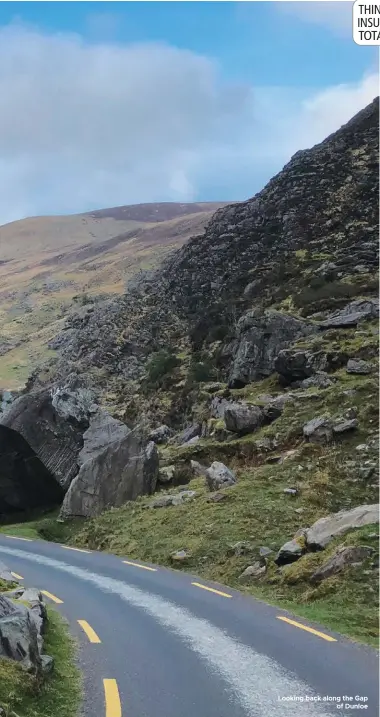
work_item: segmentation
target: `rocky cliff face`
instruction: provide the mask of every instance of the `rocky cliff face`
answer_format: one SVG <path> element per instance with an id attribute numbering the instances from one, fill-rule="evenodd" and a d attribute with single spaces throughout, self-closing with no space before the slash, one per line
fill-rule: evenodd
<path id="1" fill-rule="evenodd" d="M 50 346 L 58 350 L 58 361 L 42 376 L 32 378 L 32 384 L 53 380 L 79 368 L 94 385 L 107 387 L 110 402 L 130 407 L 130 397 L 139 390 L 139 383 L 146 375 L 146 360 L 152 353 L 169 349 L 183 357 L 179 380 L 187 376 L 190 363 L 207 363 L 211 368 L 210 374 L 236 387 L 271 374 L 278 351 L 312 330 L 307 319 L 327 310 L 338 309 L 357 297 L 373 296 L 377 290 L 378 197 L 378 104 L 378 98 L 342 128 L 312 149 L 298 152 L 277 176 L 253 199 L 217 210 L 203 235 L 194 237 L 156 272 L 136 286 L 122 298 L 84 307 L 68 319 L 65 329 Z M 263 314 L 268 309 L 278 314 Z"/>

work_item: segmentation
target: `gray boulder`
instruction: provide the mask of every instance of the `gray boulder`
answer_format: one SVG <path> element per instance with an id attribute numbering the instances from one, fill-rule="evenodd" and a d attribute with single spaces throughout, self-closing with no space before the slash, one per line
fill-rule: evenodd
<path id="1" fill-rule="evenodd" d="M 301 381 L 300 388 L 305 389 L 312 387 L 316 387 L 322 389 L 330 387 L 334 383 L 336 379 L 330 377 L 323 371 L 321 371 L 316 373 L 312 376 Z"/>
<path id="2" fill-rule="evenodd" d="M 127 501 L 134 500 L 141 495 L 154 493 L 159 471 L 159 461 L 156 445 L 152 442 L 146 443 L 140 434 L 138 428 L 131 431 L 123 424 L 115 429 L 116 440 L 113 440 L 111 431 L 111 442 L 99 451 L 95 448 L 93 456 L 88 458 L 81 466 L 78 474 L 72 482 L 62 504 L 60 518 L 76 516 L 91 517 L 99 514 L 105 509 L 113 506 L 118 507 Z M 88 446 L 93 444 L 93 439 L 98 430 L 99 425 L 96 419 L 84 435 L 84 449 L 87 455 L 91 455 L 88 450 Z"/>
<path id="3" fill-rule="evenodd" d="M 296 395 L 289 393 L 287 394 L 281 395 L 267 402 L 263 409 L 263 413 L 265 420 L 271 422 L 275 420 L 280 417 L 287 403 L 292 402 L 296 399 Z"/>
<path id="4" fill-rule="evenodd" d="M 372 554 L 373 549 L 365 546 L 349 546 L 347 547 L 339 548 L 334 555 L 315 571 L 310 578 L 310 582 L 313 584 L 319 583 L 329 577 L 342 571 L 348 566 L 361 563 Z"/>
<path id="5" fill-rule="evenodd" d="M 227 407 L 231 405 L 231 401 L 221 397 L 216 396 L 211 399 L 210 404 L 210 413 L 213 418 L 217 418 L 222 419 L 224 418 L 225 410 Z"/>
<path id="6" fill-rule="evenodd" d="M 287 542 L 282 546 L 278 552 L 274 562 L 279 566 L 285 565 L 294 562 L 300 558 L 304 554 L 305 550 L 300 541 L 293 539 Z"/>
<path id="7" fill-rule="evenodd" d="M 181 505 L 186 502 L 192 499 L 196 496 L 196 491 L 183 491 L 176 494 L 170 495 L 166 495 L 160 496 L 153 501 L 150 505 L 151 508 L 159 508 L 173 506 Z"/>
<path id="8" fill-rule="evenodd" d="M 308 549 L 313 551 L 324 549 L 329 542 L 335 537 L 343 535 L 349 530 L 361 527 L 370 524 L 375 524 L 379 522 L 379 505 L 377 504 L 359 506 L 351 510 L 339 512 L 320 519 L 313 524 L 306 532 L 306 540 Z"/>
<path id="9" fill-rule="evenodd" d="M 244 571 L 239 577 L 239 580 L 243 582 L 248 582 L 253 579 L 261 577 L 266 573 L 266 565 L 259 561 L 257 561 L 252 565 L 248 566 Z"/>
<path id="10" fill-rule="evenodd" d="M 225 408 L 224 415 L 225 426 L 227 430 L 242 435 L 253 432 L 261 426 L 264 420 L 264 415 L 262 409 L 258 406 L 241 403 L 232 403 Z"/>
<path id="11" fill-rule="evenodd" d="M 350 374 L 366 375 L 371 373 L 373 369 L 371 365 L 367 362 L 363 360 L 359 359 L 349 359 L 346 368 L 346 372 Z"/>
<path id="12" fill-rule="evenodd" d="M 47 617 L 46 609 L 40 592 L 32 588 L 26 589 L 20 588 L 11 599 L 4 594 L 0 594 L 0 657 L 5 657 L 19 662 L 25 670 L 35 675 L 39 675 L 50 670 L 53 665 L 53 658 L 43 654 L 43 638 Z"/>
<path id="13" fill-rule="evenodd" d="M 328 316 L 325 320 L 320 323 L 320 328 L 345 328 L 356 326 L 360 321 L 374 319 L 379 316 L 379 304 L 378 300 L 372 299 L 359 299 L 351 302 L 342 309 L 335 312 Z"/>
<path id="14" fill-rule="evenodd" d="M 328 444 L 333 439 L 333 430 L 331 420 L 325 417 L 317 417 L 307 422 L 303 427 L 303 434 L 311 443 Z"/>
<path id="15" fill-rule="evenodd" d="M 339 435 L 354 430 L 358 427 L 358 421 L 355 417 L 350 419 L 343 419 L 335 421 L 333 427 L 333 434 Z"/>
<path id="16" fill-rule="evenodd" d="M 179 435 L 176 440 L 180 445 L 188 444 L 191 440 L 195 438 L 199 439 L 201 432 L 201 425 L 198 423 L 193 424 L 182 431 Z"/>
<path id="17" fill-rule="evenodd" d="M 152 431 L 149 436 L 149 440 L 157 444 L 163 444 L 167 443 L 169 439 L 173 436 L 173 431 L 167 425 L 163 424 Z"/>
<path id="18" fill-rule="evenodd" d="M 239 388 L 251 382 L 265 378 L 273 372 L 276 358 L 281 350 L 301 337 L 312 333 L 317 329 L 309 324 L 294 317 L 275 311 L 263 311 L 259 309 L 254 309 L 249 311 L 240 318 L 236 331 L 237 335 L 233 348 L 233 357 L 232 366 L 229 378 L 229 388 Z"/>
<path id="19" fill-rule="evenodd" d="M 335 356 L 326 354 L 324 351 L 314 351 L 295 347 L 281 350 L 276 358 L 274 368 L 283 380 L 284 383 L 291 384 L 307 379 L 316 374 L 323 374 L 328 370 L 339 367 L 340 364 L 344 362 L 344 356 L 340 357 L 339 353 Z"/>
<path id="20" fill-rule="evenodd" d="M 206 471 L 206 481 L 210 491 L 217 491 L 222 488 L 228 486 L 234 485 L 236 482 L 236 477 L 234 473 L 222 463 L 215 460 L 211 465 Z"/>

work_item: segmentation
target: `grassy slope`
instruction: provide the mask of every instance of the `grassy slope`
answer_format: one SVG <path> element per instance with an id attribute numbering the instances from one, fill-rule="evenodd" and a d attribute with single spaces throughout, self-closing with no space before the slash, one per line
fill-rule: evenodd
<path id="1" fill-rule="evenodd" d="M 186 505 L 157 509 L 146 509 L 152 498 L 142 498 L 85 523 L 74 543 L 164 565 L 171 565 L 170 555 L 175 550 L 186 549 L 191 555 L 183 568 L 199 575 L 243 590 L 281 605 L 359 640 L 375 643 L 378 628 L 376 592 L 379 572 L 371 566 L 375 556 L 362 565 L 326 580 L 314 590 L 309 583 L 310 574 L 340 545 L 365 544 L 377 548 L 377 538 L 367 537 L 377 532 L 377 526 L 353 532 L 334 542 L 326 551 L 306 557 L 291 567 L 278 571 L 273 562 L 276 550 L 300 528 L 309 526 L 321 516 L 364 503 L 374 503 L 379 499 L 375 479 L 360 479 L 359 470 L 365 460 L 377 458 L 376 446 L 363 455 L 356 447 L 376 436 L 378 383 L 374 376 L 349 376 L 343 368 L 335 373 L 336 383 L 326 390 L 310 389 L 304 392 L 305 398 L 285 408 L 283 415 L 274 423 L 253 434 L 232 442 L 222 443 L 204 440 L 191 447 L 162 449 L 163 463 L 185 463 L 192 458 L 209 464 L 213 460 L 221 460 L 236 470 L 238 484 L 226 490 L 227 499 L 217 504 L 207 502 L 208 492 L 201 478 L 191 481 L 189 488 L 196 491 L 196 498 Z M 344 436 L 340 442 L 328 447 L 305 444 L 302 439 L 302 427 L 307 420 L 319 415 L 340 415 L 353 406 L 359 417 L 359 430 Z M 243 586 L 239 579 L 241 572 L 256 560 L 261 545 L 273 549 L 265 577 Z M 277 455 L 294 448 L 295 453 L 280 464 L 266 463 L 267 455 L 259 452 L 254 442 L 265 436 L 276 437 L 279 443 Z M 350 350 L 355 354 L 365 345 L 365 352 L 373 353 L 376 340 L 370 323 L 360 341 L 353 331 L 344 339 Z M 234 393 L 252 401 L 261 393 L 282 391 L 273 377 Z M 236 556 L 230 546 L 239 541 L 250 543 L 245 555 Z M 300 493 L 295 499 L 283 493 L 285 487 L 297 487 Z M 337 340 L 335 334 L 323 340 Z"/>
<path id="2" fill-rule="evenodd" d="M 72 302 L 73 296 L 83 293 L 92 294 L 121 294 L 127 280 L 140 271 L 154 268 L 172 250 L 182 245 L 190 236 L 201 232 L 218 205 L 211 204 L 209 210 L 207 205 L 199 205 L 199 211 L 155 223 L 144 221 L 117 220 L 111 217 L 93 218 L 88 216 L 32 218 L 0 227 L 0 339 L 11 341 L 15 347 L 0 357 L 0 389 L 18 389 L 23 385 L 33 369 L 56 354 L 47 347 L 48 342 L 61 331 L 62 321 Z M 130 231 L 131 238 L 115 244 L 111 238 Z M 132 235 L 135 228 L 137 239 Z"/>
<path id="3" fill-rule="evenodd" d="M 59 717 L 77 717 L 81 698 L 81 681 L 79 671 L 75 665 L 75 643 L 69 635 L 66 623 L 54 609 L 48 608 L 49 621 L 45 637 L 44 648 L 47 653 L 55 658 L 55 666 L 52 675 L 41 685 L 37 685 L 34 679 L 12 661 L 0 658 L 0 704 L 5 711 L 6 717 Z"/>

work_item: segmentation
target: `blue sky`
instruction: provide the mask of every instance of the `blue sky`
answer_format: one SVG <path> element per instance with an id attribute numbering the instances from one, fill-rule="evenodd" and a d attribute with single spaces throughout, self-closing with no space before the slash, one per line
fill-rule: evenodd
<path id="1" fill-rule="evenodd" d="M 106 205 L 126 204 L 139 201 L 243 199 L 255 193 L 300 148 L 311 146 L 342 124 L 377 94 L 377 49 L 356 46 L 351 37 L 351 2 L 0 2 L 0 86 L 10 114 L 0 120 L 0 176 L 9 188 L 9 196 L 0 199 L 0 223 L 30 214 L 75 212 Z"/>

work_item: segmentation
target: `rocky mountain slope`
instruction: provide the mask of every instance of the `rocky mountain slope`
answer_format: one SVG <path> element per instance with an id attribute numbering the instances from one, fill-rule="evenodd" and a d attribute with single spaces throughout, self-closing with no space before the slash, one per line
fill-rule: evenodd
<path id="1" fill-rule="evenodd" d="M 22 386 L 31 370 L 49 355 L 48 342 L 59 330 L 73 298 L 81 301 L 85 293 L 89 295 L 99 294 L 114 295 L 124 291 L 126 281 L 137 273 L 156 266 L 167 253 L 180 246 L 193 234 L 202 230 L 220 203 L 163 203 L 116 207 L 73 216 L 35 217 L 0 226 L 0 388 L 17 388 Z"/>
<path id="2" fill-rule="evenodd" d="M 378 576 L 378 506 L 378 174 L 379 104 L 375 101 L 315 148 L 297 153 L 288 164 L 254 199 L 219 209 L 204 230 L 165 260 L 158 270 L 138 278 L 121 297 L 88 301 L 71 313 L 50 346 L 58 354 L 31 376 L 24 396 L 10 406 L 0 426 L 19 433 L 65 491 L 59 472 L 75 436 L 75 452 L 71 451 L 71 468 L 79 471 L 66 494 L 61 516 L 91 517 L 77 537 L 77 544 L 108 549 L 141 559 L 189 567 L 193 572 L 252 591 L 367 641 L 373 640 L 377 632 L 376 587 Z M 136 468 L 138 491 L 133 491 L 133 464 Z M 44 443 L 34 425 L 48 433 Z M 116 458 L 119 449 L 123 454 L 122 467 Z M 160 496 L 146 497 L 159 488 Z M 100 436 L 100 453 L 94 436 Z M 111 491 L 102 490 L 103 479 Z"/>

